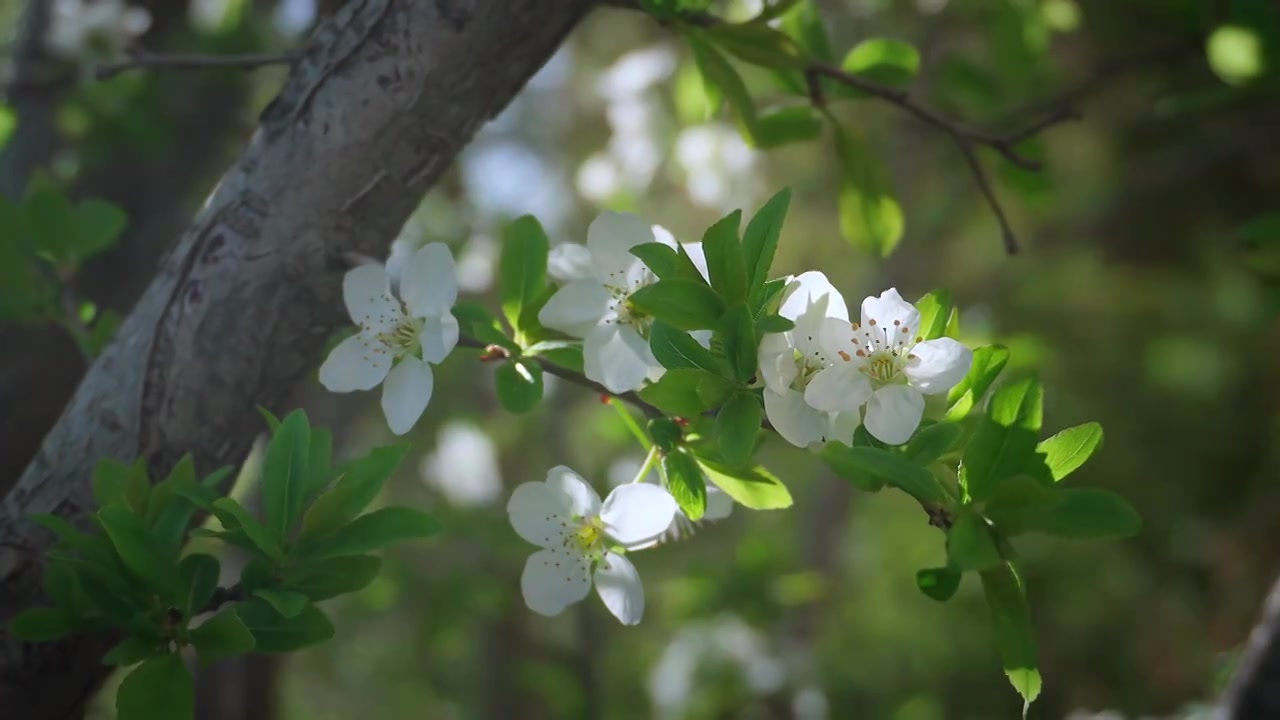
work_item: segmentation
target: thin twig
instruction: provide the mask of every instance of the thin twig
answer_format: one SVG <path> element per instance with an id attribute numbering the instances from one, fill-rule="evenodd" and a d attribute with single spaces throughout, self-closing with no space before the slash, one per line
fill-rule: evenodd
<path id="1" fill-rule="evenodd" d="M 133 50 L 129 59 L 97 65 L 94 74 L 97 79 L 106 79 L 127 71 L 146 68 L 163 69 L 236 69 L 251 70 L 266 66 L 288 64 L 292 62 L 298 57 L 296 53 L 227 55 L 169 54 L 154 54 L 139 50 Z"/>

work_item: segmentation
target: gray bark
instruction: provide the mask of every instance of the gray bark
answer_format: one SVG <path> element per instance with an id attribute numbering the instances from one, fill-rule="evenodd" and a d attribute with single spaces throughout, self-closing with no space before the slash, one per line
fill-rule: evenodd
<path id="1" fill-rule="evenodd" d="M 31 513 L 52 512 L 85 528 L 93 505 L 88 479 L 98 459 L 146 457 L 154 475 L 163 475 L 186 452 L 192 453 L 201 472 L 241 460 L 260 427 L 254 406 L 279 407 L 295 382 L 314 367 L 328 332 L 341 321 L 341 255 L 348 251 L 376 254 L 385 250 L 420 198 L 481 124 L 501 110 L 590 8 L 592 0 L 363 0 L 350 3 L 317 33 L 276 100 L 264 111 L 260 129 L 166 260 L 112 344 L 94 364 L 29 467 L 0 507 L 0 712 L 24 720 L 75 717 L 104 674 L 99 660 L 111 639 L 77 638 L 58 643 L 27 645 L 7 635 L 7 624 L 18 612 L 39 602 L 43 557 L 53 538 L 26 519 Z"/>

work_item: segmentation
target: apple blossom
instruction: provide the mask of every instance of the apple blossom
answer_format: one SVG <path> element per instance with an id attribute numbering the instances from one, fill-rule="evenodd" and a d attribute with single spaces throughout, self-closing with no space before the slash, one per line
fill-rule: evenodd
<path id="1" fill-rule="evenodd" d="M 343 282 L 344 301 L 352 320 L 361 326 L 359 332 L 336 346 L 319 370 L 320 382 L 333 393 L 369 390 L 383 383 L 382 406 L 391 430 L 398 435 L 408 432 L 420 417 L 431 399 L 434 381 L 430 363 L 440 363 L 457 344 L 460 327 L 450 311 L 457 298 L 453 259 L 448 247 L 438 242 L 423 246 L 406 261 L 399 283 L 399 298 L 392 295 L 387 268 L 377 264 L 365 264 L 348 271 Z"/>
<path id="2" fill-rule="evenodd" d="M 916 308 L 902 299 L 896 289 L 890 288 L 879 296 L 866 298 L 861 305 L 861 323 L 852 324 L 834 319 L 824 322 L 820 334 L 822 350 L 832 365 L 817 374 L 805 389 L 805 401 L 814 408 L 832 412 L 855 412 L 866 405 L 865 427 L 871 435 L 888 444 L 901 444 L 910 439 L 920 422 L 925 406 L 924 394 L 945 393 L 965 377 L 974 357 L 970 349 L 953 339 L 945 337 L 924 341 L 918 336 L 920 315 Z"/>
<path id="3" fill-rule="evenodd" d="M 517 487 L 508 502 L 508 515 L 514 530 L 524 539 L 542 548 L 528 558 L 521 579 L 522 594 L 529 608 L 542 615 L 557 616 L 570 605 L 584 599 L 593 584 L 608 609 L 625 625 L 638 624 L 644 612 L 644 596 L 640 579 L 633 564 L 618 551 L 645 545 L 668 529 L 677 510 L 676 502 L 666 490 L 648 483 L 632 483 L 615 488 L 602 504 L 598 494 L 570 468 L 558 465 L 549 471 L 545 482 L 526 482 Z"/>

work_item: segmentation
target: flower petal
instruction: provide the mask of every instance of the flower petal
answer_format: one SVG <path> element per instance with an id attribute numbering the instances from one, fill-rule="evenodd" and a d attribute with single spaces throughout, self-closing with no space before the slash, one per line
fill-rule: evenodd
<path id="1" fill-rule="evenodd" d="M 716 521 L 724 519 L 731 515 L 734 505 L 734 501 L 726 492 L 708 483 L 706 497 L 706 505 L 704 513 L 701 519 L 705 521 Z"/>
<path id="2" fill-rule="evenodd" d="M 448 247 L 442 243 L 428 243 L 415 252 L 406 263 L 400 282 L 400 296 L 413 317 L 424 317 L 431 314 L 446 315 L 456 302 L 458 293 L 454 259 Z"/>
<path id="3" fill-rule="evenodd" d="M 557 551 L 545 549 L 534 553 L 527 560 L 521 578 L 521 590 L 527 606 L 533 611 L 544 616 L 557 616 L 568 606 L 584 599 L 590 590 L 591 582 L 588 557 L 563 550 Z"/>
<path id="4" fill-rule="evenodd" d="M 596 280 L 580 280 L 568 283 L 555 292 L 539 312 L 539 321 L 544 326 L 567 334 L 574 337 L 585 337 L 588 332 L 597 325 L 609 310 L 611 299 L 609 291 Z"/>
<path id="5" fill-rule="evenodd" d="M 601 599 L 612 614 L 625 625 L 634 625 L 639 623 L 642 618 L 645 606 L 644 594 L 640 578 L 633 564 L 623 556 L 611 552 L 605 554 L 594 575 L 596 589 Z"/>
<path id="6" fill-rule="evenodd" d="M 423 361 L 439 364 L 456 347 L 459 337 L 459 325 L 457 319 L 450 313 L 440 314 L 429 314 L 423 318 L 424 323 L 420 335 Z"/>
<path id="7" fill-rule="evenodd" d="M 333 349 L 319 370 L 319 380 L 328 391 L 341 393 L 359 390 L 369 390 L 378 385 L 387 375 L 392 363 L 392 356 L 388 348 L 361 333 L 345 339 Z"/>
<path id="8" fill-rule="evenodd" d="M 786 318 L 794 320 L 812 307 L 819 315 L 848 320 L 848 313 L 844 298 L 822 272 L 810 271 L 794 277 L 784 289 L 779 314 Z"/>
<path id="9" fill-rule="evenodd" d="M 796 378 L 798 373 L 790 334 L 772 333 L 762 336 L 758 356 L 758 364 L 767 388 L 777 393 L 785 392 Z"/>
<path id="10" fill-rule="evenodd" d="M 880 327 L 885 328 L 893 327 L 896 321 L 900 327 L 907 328 L 912 336 L 919 331 L 920 314 L 915 307 L 905 301 L 895 288 L 890 288 L 882 293 L 879 297 L 868 297 L 864 299 L 861 308 L 861 319 L 862 325 L 869 325 L 874 319 Z"/>
<path id="11" fill-rule="evenodd" d="M 973 354 L 970 349 L 952 338 L 939 338 L 917 344 L 912 348 L 911 357 L 904 371 L 911 382 L 925 394 L 935 394 L 948 391 L 966 376 L 972 364 Z"/>
<path id="12" fill-rule="evenodd" d="M 603 212 L 588 227 L 588 239 L 586 244 L 591 256 L 597 278 L 603 282 L 618 282 L 624 278 L 628 269 L 639 260 L 628 251 L 636 245 L 655 241 L 654 235 L 649 225 L 635 215 L 629 213 Z"/>
<path id="13" fill-rule="evenodd" d="M 524 482 L 514 490 L 508 502 L 507 511 L 510 523 L 517 534 L 527 541 L 544 548 L 563 548 L 565 539 L 572 531 L 570 525 L 572 512 L 568 495 L 544 482 Z"/>
<path id="14" fill-rule="evenodd" d="M 615 488 L 605 500 L 600 515 L 608 535 L 626 547 L 647 541 L 666 531 L 670 525 L 678 507 L 674 499 L 664 488 L 649 483 L 632 483 Z"/>
<path id="15" fill-rule="evenodd" d="M 802 448 L 824 440 L 827 424 L 826 413 L 814 409 L 806 403 L 802 393 L 788 388 L 781 394 L 768 389 L 763 393 L 766 415 L 777 432 L 786 440 L 792 444 Z"/>
<path id="16" fill-rule="evenodd" d="M 601 514 L 601 499 L 593 488 L 574 471 L 566 466 L 558 465 L 548 471 L 545 485 L 564 499 L 563 504 L 572 516 L 583 517 L 594 517 Z"/>
<path id="17" fill-rule="evenodd" d="M 836 412 L 827 414 L 827 426 L 825 437 L 827 441 L 836 441 L 851 446 L 854 434 L 861 422 L 861 413 L 856 412 Z"/>
<path id="18" fill-rule="evenodd" d="M 381 405 L 391 430 L 395 435 L 402 435 L 408 432 L 416 423 L 429 403 L 433 389 L 433 375 L 430 365 L 416 357 L 405 356 L 388 374 L 383 385 L 383 392 Z"/>
<path id="19" fill-rule="evenodd" d="M 684 243 L 683 248 L 695 267 L 699 270 L 700 274 L 709 282 L 709 271 L 706 257 L 702 242 L 695 242 L 691 243 Z"/>
<path id="20" fill-rule="evenodd" d="M 352 321 L 360 326 L 368 332 L 377 333 L 391 329 L 399 322 L 403 315 L 398 302 L 392 297 L 386 270 L 381 264 L 363 264 L 347 272 L 343 280 L 343 293 L 344 301 Z"/>
<path id="21" fill-rule="evenodd" d="M 815 409 L 827 412 L 857 412 L 872 396 L 873 389 L 869 379 L 859 371 L 853 362 L 837 361 L 836 364 L 817 373 L 808 384 L 804 394 L 805 402 Z"/>
<path id="22" fill-rule="evenodd" d="M 603 384 L 610 392 L 619 393 L 636 390 L 642 385 L 652 367 L 658 365 L 647 343 L 632 326 L 613 323 L 593 327 L 586 335 L 583 346 L 585 377 Z"/>
<path id="23" fill-rule="evenodd" d="M 867 431 L 876 438 L 891 445 L 899 445 L 910 439 L 919 425 L 925 405 L 923 395 L 916 388 L 906 385 L 891 385 L 876 390 L 867 405 L 865 424 Z"/>
<path id="24" fill-rule="evenodd" d="M 550 249 L 548 260 L 548 275 L 559 282 L 564 283 L 576 280 L 586 280 L 595 278 L 594 269 L 590 253 L 584 245 L 576 243 L 563 243 Z"/>

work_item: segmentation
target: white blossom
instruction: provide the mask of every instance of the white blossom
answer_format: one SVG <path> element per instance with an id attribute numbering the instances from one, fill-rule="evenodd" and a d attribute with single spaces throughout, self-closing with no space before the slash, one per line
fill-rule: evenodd
<path id="1" fill-rule="evenodd" d="M 830 364 L 810 381 L 803 395 L 807 404 L 822 411 L 855 413 L 866 406 L 865 427 L 871 435 L 888 444 L 905 443 L 917 429 L 925 407 L 924 395 L 947 392 L 965 377 L 972 363 L 972 350 L 953 339 L 945 337 L 924 341 L 918 335 L 921 314 L 892 288 L 877 297 L 867 297 L 861 305 L 861 322 L 850 325 L 846 320 L 831 319 L 824 322 L 819 333 L 821 351 Z"/>
<path id="2" fill-rule="evenodd" d="M 137 37 L 144 33 L 150 26 L 150 16 L 144 8 L 129 6 L 121 0 L 53 0 L 48 33 L 46 39 L 48 49 L 55 55 L 74 60 L 86 55 L 117 56 Z"/>
<path id="3" fill-rule="evenodd" d="M 526 482 L 515 489 L 508 504 L 508 515 L 513 528 L 522 538 L 542 548 L 528 558 L 521 579 L 521 589 L 528 608 L 544 616 L 558 616 L 565 608 L 585 598 L 593 584 L 606 607 L 626 626 L 640 623 L 644 609 L 643 587 L 635 567 L 618 549 L 629 549 L 646 544 L 669 528 L 677 508 L 675 500 L 663 488 L 647 483 L 634 483 L 615 488 L 604 502 L 582 478 L 566 466 L 552 467 L 544 482 Z"/>
<path id="4" fill-rule="evenodd" d="M 653 319 L 637 309 L 629 300 L 632 293 L 657 282 L 657 277 L 629 250 L 638 244 L 660 242 L 674 249 L 676 242 L 664 229 L 651 227 L 633 214 L 605 212 L 589 225 L 587 245 L 564 244 L 552 249 L 548 269 L 552 277 L 567 281 L 550 299 L 539 313 L 539 320 L 544 326 L 583 339 L 584 374 L 616 394 L 638 389 L 646 379 L 654 379 L 662 370 L 649 348 L 648 337 Z M 706 265 L 700 242 L 682 246 L 705 277 Z M 710 339 L 705 335 L 695 336 L 705 343 Z"/>
<path id="5" fill-rule="evenodd" d="M 828 320 L 848 326 L 848 314 L 843 297 L 821 272 L 811 271 L 792 278 L 784 289 L 779 314 L 795 322 L 795 327 L 788 332 L 767 334 L 762 339 L 759 351 L 759 366 L 765 383 L 764 404 L 767 417 L 779 435 L 796 446 L 806 447 L 832 440 L 850 442 L 859 422 L 858 412 L 830 412 L 816 407 L 806 401 L 806 392 L 814 378 L 831 364 L 831 358 L 820 343 L 821 329 Z"/>
<path id="6" fill-rule="evenodd" d="M 434 380 L 430 363 L 440 363 L 457 344 L 460 327 L 450 311 L 458 296 L 453 259 L 447 247 L 439 242 L 422 246 L 405 263 L 399 285 L 399 297 L 392 295 L 387 268 L 371 263 L 350 270 L 343 280 L 344 301 L 352 320 L 360 326 L 359 332 L 336 346 L 319 370 L 320 382 L 332 392 L 368 390 L 383 384 L 382 406 L 391 430 L 397 435 L 407 433 L 422 415 L 432 395 Z"/>

